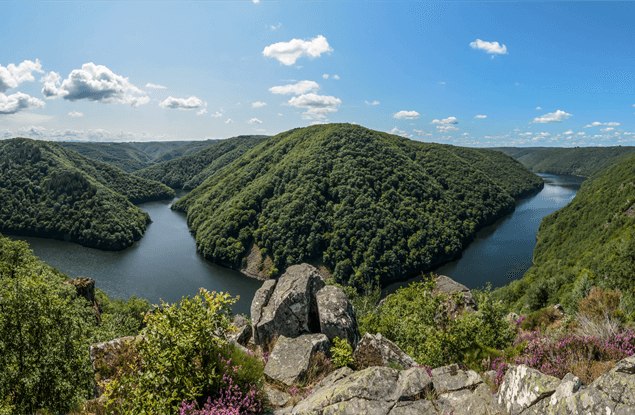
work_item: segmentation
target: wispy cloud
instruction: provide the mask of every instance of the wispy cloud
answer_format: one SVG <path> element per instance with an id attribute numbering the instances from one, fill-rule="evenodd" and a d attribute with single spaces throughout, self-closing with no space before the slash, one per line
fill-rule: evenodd
<path id="1" fill-rule="evenodd" d="M 253 102 L 252 104 L 252 108 L 258 108 L 263 107 L 267 105 L 265 102 Z"/>
<path id="2" fill-rule="evenodd" d="M 474 118 L 483 119 L 488 117 L 485 115 L 476 115 Z"/>
<path id="3" fill-rule="evenodd" d="M 368 105 L 380 105 L 380 102 L 375 100 L 376 101 L 371 102 L 367 101 L 364 102 Z"/>
<path id="4" fill-rule="evenodd" d="M 79 112 L 70 112 L 67 114 L 71 117 L 77 118 L 78 117 L 83 117 L 83 113 Z"/>
<path id="5" fill-rule="evenodd" d="M 160 85 L 149 83 L 148 82 L 145 86 L 146 88 L 157 89 L 167 89 L 167 87 Z"/>
<path id="6" fill-rule="evenodd" d="M 305 93 L 318 90 L 321 87 L 317 83 L 313 81 L 304 80 L 294 84 L 290 84 L 282 86 L 275 86 L 268 89 L 274 94 L 289 95 L 289 94 L 300 95 L 305 94 Z"/>

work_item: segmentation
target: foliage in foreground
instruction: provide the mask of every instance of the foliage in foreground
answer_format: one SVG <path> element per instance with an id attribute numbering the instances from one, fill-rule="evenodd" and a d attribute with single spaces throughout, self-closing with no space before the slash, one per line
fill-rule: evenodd
<path id="1" fill-rule="evenodd" d="M 261 388 L 264 368 L 260 359 L 249 356 L 228 344 L 225 337 L 230 325 L 230 307 L 238 298 L 231 299 L 228 294 L 215 294 L 202 289 L 193 299 L 185 298 L 178 304 L 162 304 L 161 308 L 147 314 L 144 320 L 146 326 L 141 332 L 143 339 L 134 344 L 138 357 L 127 373 L 120 373 L 118 377 L 106 386 L 108 402 L 106 406 L 109 411 L 122 414 L 176 413 L 185 400 L 188 409 L 196 400 L 197 405 L 203 406 L 207 397 L 225 399 L 229 396 L 235 397 L 237 390 L 252 398 L 251 404 L 257 405 L 261 398 L 257 390 Z M 227 383 L 231 377 L 231 388 Z"/>

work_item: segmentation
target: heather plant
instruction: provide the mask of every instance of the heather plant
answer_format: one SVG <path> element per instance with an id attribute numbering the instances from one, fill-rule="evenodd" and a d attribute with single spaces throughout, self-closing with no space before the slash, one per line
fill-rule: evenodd
<path id="1" fill-rule="evenodd" d="M 190 300 L 189 296 L 181 300 L 180 304 L 167 304 L 162 301 L 162 312 L 148 313 L 143 320 L 146 326 L 141 333 L 145 338 L 134 345 L 141 360 L 134 372 L 114 380 L 106 386 L 107 406 L 108 411 L 128 414 L 175 413 L 179 405 L 184 399 L 190 402 L 204 396 L 217 397 L 222 384 L 223 366 L 218 353 L 227 348 L 226 333 L 230 328 L 230 305 L 236 302 L 238 298 L 233 299 L 227 294 L 211 293 L 201 288 L 196 296 Z"/>
<path id="2" fill-rule="evenodd" d="M 339 337 L 335 337 L 333 340 L 333 345 L 330 350 L 332 358 L 332 363 L 335 368 L 338 368 L 346 366 L 352 366 L 354 361 L 353 356 L 353 350 L 351 346 L 346 339 L 339 339 Z"/>

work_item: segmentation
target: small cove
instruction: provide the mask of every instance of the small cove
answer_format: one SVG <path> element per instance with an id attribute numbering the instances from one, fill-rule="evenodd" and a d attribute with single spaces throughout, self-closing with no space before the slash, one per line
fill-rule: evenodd
<path id="1" fill-rule="evenodd" d="M 118 252 L 104 251 L 83 247 L 73 243 L 41 238 L 9 236 L 13 239 L 27 241 L 35 253 L 41 260 L 73 278 L 80 277 L 94 278 L 97 286 L 113 298 L 127 299 L 133 295 L 147 299 L 153 304 L 159 304 L 159 298 L 171 303 L 177 302 L 184 296 L 194 296 L 199 287 L 218 292 L 228 292 L 234 297 L 240 294 L 240 299 L 232 308 L 235 313 L 250 314 L 251 300 L 262 282 L 245 276 L 238 272 L 209 262 L 196 252 L 195 240 L 188 230 L 185 215 L 171 210 L 170 205 L 187 193 L 181 190 L 173 201 L 162 201 L 143 204 L 138 207 L 149 213 L 153 221 L 149 226 L 144 237 L 125 250 Z M 495 223 L 479 231 L 477 236 L 459 259 L 443 265 L 434 271 L 439 274 L 447 275 L 470 288 L 480 288 L 489 280 L 494 288 L 506 284 L 515 279 L 520 278 L 531 265 L 536 232 L 543 217 L 563 207 L 573 199 L 584 179 L 566 176 L 540 175 L 545 181 L 545 188 L 538 193 L 518 201 L 514 212 L 500 219 Z M 384 291 L 385 295 L 422 278 L 419 276 L 410 280 L 389 285 Z"/>

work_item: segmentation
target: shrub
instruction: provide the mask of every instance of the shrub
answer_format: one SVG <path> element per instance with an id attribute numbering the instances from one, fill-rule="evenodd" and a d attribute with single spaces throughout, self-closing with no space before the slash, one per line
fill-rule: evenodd
<path id="1" fill-rule="evenodd" d="M 230 305 L 237 301 L 226 294 L 210 293 L 202 287 L 192 301 L 188 297 L 181 300 L 180 305 L 162 303 L 162 312 L 148 313 L 144 320 L 146 326 L 141 333 L 145 340 L 136 343 L 135 347 L 140 357 L 140 363 L 134 373 L 114 380 L 106 386 L 107 409 L 125 414 L 175 413 L 184 399 L 190 402 L 204 396 L 217 397 L 222 384 L 223 364 L 219 357 L 219 352 L 228 345 L 224 334 L 230 329 Z"/>
<path id="2" fill-rule="evenodd" d="M 530 313 L 527 317 L 521 324 L 521 329 L 528 331 L 534 331 L 539 329 L 544 330 L 548 326 L 554 322 L 562 318 L 563 316 L 561 312 L 552 307 L 547 307 L 540 310 Z"/>
<path id="3" fill-rule="evenodd" d="M 625 313 L 620 308 L 621 292 L 618 290 L 609 290 L 594 286 L 586 297 L 578 301 L 578 313 L 596 321 L 600 321 L 606 318 L 605 315 L 609 318 L 620 320 L 625 317 Z"/>
<path id="4" fill-rule="evenodd" d="M 330 350 L 332 358 L 332 363 L 335 368 L 338 368 L 346 366 L 352 366 L 353 362 L 353 351 L 352 347 L 348 343 L 346 339 L 340 339 L 336 336 L 333 340 L 333 345 Z"/>

